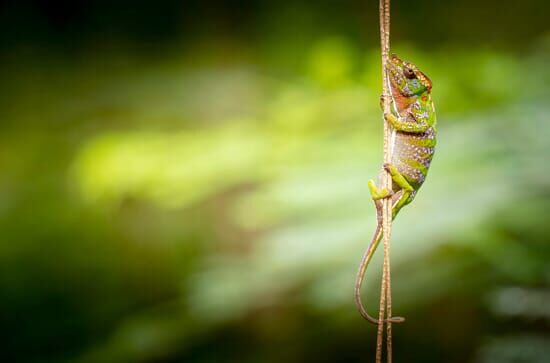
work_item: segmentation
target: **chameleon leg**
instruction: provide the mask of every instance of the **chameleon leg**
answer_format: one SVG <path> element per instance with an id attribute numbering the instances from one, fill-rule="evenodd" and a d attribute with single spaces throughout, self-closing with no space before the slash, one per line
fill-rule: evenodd
<path id="1" fill-rule="evenodd" d="M 395 166 L 395 165 L 387 163 L 388 164 L 384 164 L 384 169 L 388 172 L 389 172 L 391 176 L 393 181 L 402 189 L 410 192 L 414 191 L 414 189 L 401 173 L 398 170 Z"/>
<path id="2" fill-rule="evenodd" d="M 427 131 L 431 126 L 427 120 L 421 119 L 419 123 L 411 114 L 409 117 L 412 118 L 412 121 L 404 120 L 400 117 L 396 117 L 393 113 L 389 113 L 384 115 L 385 118 L 396 130 L 405 132 L 414 133 L 421 133 Z"/>
<path id="3" fill-rule="evenodd" d="M 399 212 L 401 208 L 410 202 L 410 200 L 411 192 L 402 190 L 403 192 L 401 196 L 397 200 L 393 206 L 392 211 L 392 219 L 394 219 Z"/>
<path id="4" fill-rule="evenodd" d="M 410 202 L 409 198 L 414 189 L 397 169 L 393 164 L 385 164 L 384 167 L 390 174 L 393 181 L 399 186 L 400 190 L 397 194 L 385 188 L 378 188 L 375 184 L 373 180 L 370 180 L 368 184 L 371 195 L 376 204 L 378 201 L 387 197 L 392 197 L 392 218 L 394 218 L 402 207 Z"/>
<path id="5" fill-rule="evenodd" d="M 396 195 L 393 201 L 392 214 L 392 219 L 396 216 L 402 207 L 409 203 L 411 194 L 414 190 L 414 189 L 401 173 L 397 169 L 393 164 L 384 164 L 384 169 L 388 171 L 391 175 L 392 179 L 400 188 L 401 195 Z"/>

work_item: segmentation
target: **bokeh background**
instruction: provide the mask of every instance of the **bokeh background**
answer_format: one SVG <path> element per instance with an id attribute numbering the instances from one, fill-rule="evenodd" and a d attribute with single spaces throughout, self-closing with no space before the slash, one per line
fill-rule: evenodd
<path id="1" fill-rule="evenodd" d="M 361 319 L 352 301 L 356 267 L 374 229 L 375 217 L 366 182 L 377 175 L 382 159 L 382 126 L 378 98 L 381 93 L 377 1 L 283 0 L 200 1 L 60 1 L 25 0 L 4 2 L 0 7 L 0 361 L 5 362 L 117 363 L 124 362 L 373 362 L 376 329 Z M 408 320 L 394 329 L 394 358 L 398 362 L 550 363 L 550 34 L 548 1 L 396 0 L 392 2 L 392 50 L 417 64 L 432 78 L 440 128 L 439 145 L 428 180 L 415 201 L 395 221 L 392 248 L 394 312 Z M 376 311 L 382 260 L 379 252 L 366 277 L 365 296 L 372 314 Z"/>

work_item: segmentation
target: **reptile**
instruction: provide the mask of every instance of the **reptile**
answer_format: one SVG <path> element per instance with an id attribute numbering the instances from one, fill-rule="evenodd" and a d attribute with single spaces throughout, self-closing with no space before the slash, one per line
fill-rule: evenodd
<path id="1" fill-rule="evenodd" d="M 355 302 L 360 313 L 365 319 L 374 324 L 379 324 L 379 320 L 369 315 L 361 301 L 361 288 L 365 272 L 372 257 L 382 238 L 382 199 L 390 198 L 392 209 L 392 220 L 404 206 L 412 202 L 425 180 L 433 157 L 436 144 L 436 119 L 435 110 L 431 94 L 432 84 L 431 80 L 413 64 L 402 60 L 396 55 L 391 55 L 385 66 L 385 73 L 389 83 L 390 112 L 384 115 L 385 120 L 389 123 L 391 132 L 390 145 L 392 158 L 390 163 L 382 165 L 381 176 L 384 170 L 392 176 L 392 189 L 377 187 L 373 180 L 369 181 L 368 186 L 377 211 L 377 226 L 371 241 L 361 260 L 355 286 Z M 399 323 L 405 320 L 401 317 L 391 317 L 387 321 L 394 323 Z M 381 105 L 384 105 L 384 96 L 381 96 Z"/>

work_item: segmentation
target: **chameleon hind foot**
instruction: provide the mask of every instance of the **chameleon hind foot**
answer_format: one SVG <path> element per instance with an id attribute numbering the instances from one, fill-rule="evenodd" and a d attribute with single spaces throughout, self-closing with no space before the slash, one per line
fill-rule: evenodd
<path id="1" fill-rule="evenodd" d="M 368 186 L 373 200 L 375 201 L 393 196 L 394 194 L 395 193 L 387 188 L 378 188 L 373 180 L 368 181 Z"/>

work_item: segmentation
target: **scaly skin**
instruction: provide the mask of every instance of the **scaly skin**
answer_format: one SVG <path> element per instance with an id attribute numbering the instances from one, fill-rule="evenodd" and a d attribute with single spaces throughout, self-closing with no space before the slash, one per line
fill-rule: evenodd
<path id="1" fill-rule="evenodd" d="M 383 115 L 392 127 L 391 141 L 392 157 L 392 164 L 384 164 L 384 169 L 390 173 L 392 178 L 392 190 L 378 188 L 373 181 L 369 181 L 369 188 L 377 210 L 377 227 L 371 242 L 362 259 L 357 276 L 355 288 L 355 300 L 359 311 L 364 318 L 374 324 L 379 324 L 378 320 L 369 315 L 362 304 L 360 292 L 365 272 L 372 257 L 382 238 L 382 206 L 381 199 L 391 198 L 393 219 L 404 206 L 412 202 L 418 190 L 424 182 L 433 157 L 436 140 L 436 119 L 435 110 L 431 95 L 432 84 L 428 77 L 417 68 L 414 64 L 403 61 L 393 54 L 386 65 L 386 73 L 389 80 L 391 97 L 391 113 Z M 393 317 L 388 320 L 394 323 L 399 323 L 405 320 L 401 317 Z"/>

